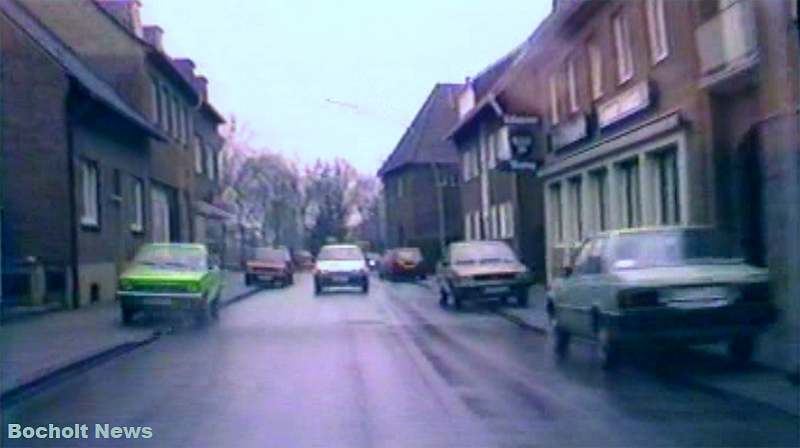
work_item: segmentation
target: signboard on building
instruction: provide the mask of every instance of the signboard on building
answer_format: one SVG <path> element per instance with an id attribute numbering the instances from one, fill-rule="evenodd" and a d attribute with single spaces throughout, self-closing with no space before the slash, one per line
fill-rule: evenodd
<path id="1" fill-rule="evenodd" d="M 569 121 L 563 123 L 554 128 L 551 134 L 553 149 L 557 150 L 586 138 L 588 135 L 588 123 L 585 115 L 582 114 L 577 117 Z"/>
<path id="2" fill-rule="evenodd" d="M 600 128 L 604 128 L 628 117 L 649 107 L 651 103 L 649 82 L 642 81 L 630 88 L 597 106 L 598 124 Z"/>

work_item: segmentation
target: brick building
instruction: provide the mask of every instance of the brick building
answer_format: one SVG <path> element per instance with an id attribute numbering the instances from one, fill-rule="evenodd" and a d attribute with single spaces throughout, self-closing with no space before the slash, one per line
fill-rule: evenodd
<path id="1" fill-rule="evenodd" d="M 800 309 L 795 298 L 800 294 L 800 163 L 798 49 L 797 2 L 786 0 L 702 0 L 687 2 L 657 0 L 592 2 L 561 0 L 529 39 L 527 50 L 502 92 L 523 102 L 535 101 L 534 112 L 544 118 L 544 129 L 549 143 L 539 175 L 545 183 L 548 279 L 567 261 L 569 250 L 585 237 L 603 229 L 679 224 L 712 224 L 739 236 L 749 262 L 770 268 L 773 296 L 782 312 L 780 321 L 764 339 L 760 352 L 764 360 L 784 368 L 797 368 L 800 331 Z"/>
<path id="2" fill-rule="evenodd" d="M 446 133 L 457 122 L 456 96 L 460 86 L 453 84 L 437 84 L 433 89 L 397 145 L 377 173 L 383 182 L 386 242 L 388 248 L 407 246 L 419 247 L 423 252 L 428 268 L 432 269 L 435 261 L 440 257 L 442 244 L 462 238 L 461 213 L 461 203 L 458 187 L 458 161 L 455 146 L 445 138 Z"/>
<path id="3" fill-rule="evenodd" d="M 146 237 L 145 230 L 148 226 L 145 202 L 148 187 L 150 143 L 167 138 L 105 82 L 74 52 L 22 5 L 13 0 L 2 0 L 0 20 L 2 54 L 0 68 L 2 115 L 3 262 L 7 280 L 4 285 L 4 300 L 13 299 L 15 289 L 24 289 L 30 264 L 42 270 L 44 291 L 29 294 L 28 299 L 36 302 L 47 296 L 74 306 L 113 295 L 116 285 L 116 271 Z"/>

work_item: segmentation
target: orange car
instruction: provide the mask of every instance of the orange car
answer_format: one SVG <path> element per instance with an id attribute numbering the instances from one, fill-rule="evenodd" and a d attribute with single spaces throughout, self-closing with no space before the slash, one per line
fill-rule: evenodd
<path id="1" fill-rule="evenodd" d="M 280 248 L 261 247 L 255 249 L 253 258 L 246 263 L 245 284 L 249 286 L 256 284 L 262 284 L 287 286 L 294 284 L 294 270 L 293 265 L 289 251 L 284 248 Z"/>

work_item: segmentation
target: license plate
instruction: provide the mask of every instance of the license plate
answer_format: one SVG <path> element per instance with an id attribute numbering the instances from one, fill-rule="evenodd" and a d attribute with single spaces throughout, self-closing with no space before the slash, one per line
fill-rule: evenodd
<path id="1" fill-rule="evenodd" d="M 332 279 L 333 282 L 340 283 L 345 283 L 349 280 L 347 276 L 333 276 Z"/>
<path id="2" fill-rule="evenodd" d="M 258 276 L 259 280 L 267 281 L 271 281 L 273 278 L 273 276 L 271 275 L 260 275 Z"/>
<path id="3" fill-rule="evenodd" d="M 143 298 L 142 303 L 146 305 L 165 306 L 170 306 L 172 302 L 170 298 L 163 298 L 158 297 L 154 298 Z"/>
<path id="4" fill-rule="evenodd" d="M 484 289 L 485 293 L 490 294 L 505 293 L 510 291 L 509 287 L 501 286 L 497 286 L 495 287 L 487 287 Z"/>
<path id="5" fill-rule="evenodd" d="M 698 299 L 690 301 L 677 301 L 669 302 L 668 306 L 672 308 L 685 309 L 714 308 L 729 305 L 729 301 L 727 299 L 719 298 L 712 298 L 710 299 Z"/>

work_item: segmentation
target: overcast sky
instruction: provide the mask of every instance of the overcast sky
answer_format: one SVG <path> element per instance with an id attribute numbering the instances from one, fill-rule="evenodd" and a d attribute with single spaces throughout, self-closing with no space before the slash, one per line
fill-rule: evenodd
<path id="1" fill-rule="evenodd" d="M 364 173 L 374 173 L 391 150 L 436 82 L 460 82 L 475 74 L 524 40 L 549 11 L 551 0 L 406 0 L 402 1 L 270 0 L 203 1 L 191 0 L 142 0 L 143 24 L 157 24 L 165 30 L 164 45 L 172 57 L 190 57 L 197 63 L 199 73 L 208 77 L 211 100 L 225 116 L 234 115 L 252 131 L 254 145 L 279 151 L 304 163 L 342 155 Z"/>

